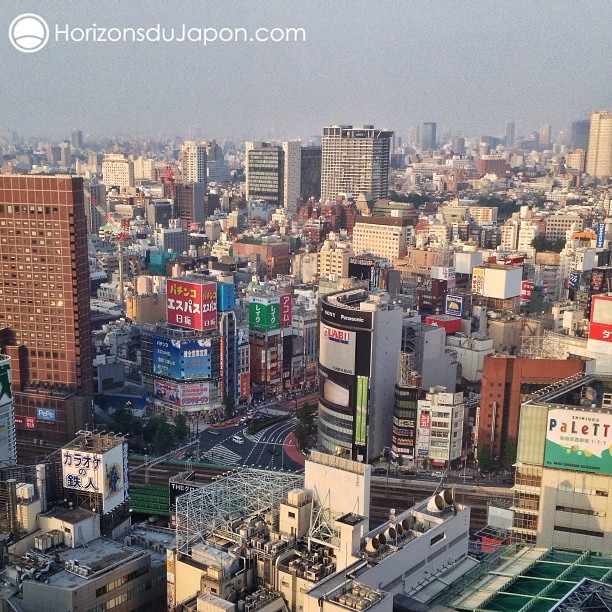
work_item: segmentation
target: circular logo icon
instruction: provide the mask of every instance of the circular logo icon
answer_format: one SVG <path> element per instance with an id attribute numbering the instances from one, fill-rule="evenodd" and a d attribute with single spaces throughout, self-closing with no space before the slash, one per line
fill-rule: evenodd
<path id="1" fill-rule="evenodd" d="M 39 51 L 47 44 L 49 36 L 49 29 L 45 20 L 37 14 L 31 13 L 25 13 L 16 17 L 11 23 L 9 27 L 9 39 L 14 48 L 23 53 L 33 53 Z"/>

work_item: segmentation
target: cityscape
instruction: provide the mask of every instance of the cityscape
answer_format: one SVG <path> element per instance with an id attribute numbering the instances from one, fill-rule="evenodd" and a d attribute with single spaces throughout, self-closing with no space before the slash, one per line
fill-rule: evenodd
<path id="1" fill-rule="evenodd" d="M 612 202 L 612 116 L 610 86 L 591 77 L 610 63 L 604 56 L 575 75 L 569 59 L 556 84 L 552 73 L 520 95 L 521 64 L 512 67 L 516 95 L 494 104 L 483 90 L 479 104 L 464 106 L 473 84 L 459 78 L 455 94 L 442 76 L 438 92 L 424 93 L 423 74 L 462 49 L 474 14 L 495 34 L 504 18 L 522 30 L 535 58 L 557 40 L 558 29 L 539 30 L 538 6 L 466 3 L 461 11 L 457 5 L 339 3 L 324 14 L 314 4 L 238 3 L 224 11 L 210 3 L 187 2 L 173 12 L 156 0 L 143 12 L 117 3 L 115 15 L 93 17 L 95 4 L 13 5 L 2 21 L 7 80 L 0 128 L 0 602 L 6 611 L 361 612 L 612 610 Z M 420 55 L 426 35 L 418 29 L 406 66 L 416 71 L 408 90 L 399 74 L 385 76 L 404 48 L 395 33 L 440 17 L 430 35 L 456 23 L 437 55 Z M 382 48 L 394 58 L 379 64 L 380 31 L 350 48 L 344 43 L 375 17 L 395 27 Z M 472 65 L 482 82 L 505 83 L 482 48 Z M 62 106 L 57 98 L 58 61 L 74 73 Z M 243 91 L 215 88 L 228 66 Z M 335 81 L 352 57 L 351 95 Z M 276 76 L 251 88 L 254 66 Z M 351 33 L 339 27 L 349 7 L 357 10 Z M 572 81 L 577 86 L 571 103 L 555 99 Z M 131 97 L 123 58 L 133 58 Z M 371 97 L 371 74 L 382 78 L 378 97 Z M 329 90 L 317 97 L 313 75 Z M 551 26 L 570 13 L 562 6 Z M 588 27 L 580 16 L 576 33 Z"/>

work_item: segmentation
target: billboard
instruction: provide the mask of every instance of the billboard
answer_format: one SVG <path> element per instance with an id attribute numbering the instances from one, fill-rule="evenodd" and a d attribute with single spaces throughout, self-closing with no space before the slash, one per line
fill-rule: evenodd
<path id="1" fill-rule="evenodd" d="M 482 268 L 474 268 L 472 271 L 472 280 L 471 293 L 482 294 L 484 290 L 484 280 L 485 270 Z"/>
<path id="2" fill-rule="evenodd" d="M 30 429 L 36 429 L 36 421 L 35 417 L 15 415 L 14 420 L 16 427 Z"/>
<path id="3" fill-rule="evenodd" d="M 431 420 L 429 412 L 421 412 L 419 416 L 419 426 L 417 432 L 417 455 L 421 457 L 428 456 L 429 454 L 430 430 L 430 424 Z"/>
<path id="4" fill-rule="evenodd" d="M 445 303 L 445 314 L 448 315 L 460 318 L 462 316 L 463 306 L 463 296 L 457 295 L 447 295 Z"/>
<path id="5" fill-rule="evenodd" d="M 248 399 L 250 395 L 250 372 L 243 372 L 239 374 L 239 397 Z"/>
<path id="6" fill-rule="evenodd" d="M 62 449 L 62 465 L 63 487 L 74 490 L 102 494 L 103 498 L 103 512 L 107 513 L 124 501 L 127 495 L 126 469 L 127 465 L 127 442 L 118 444 L 102 454 L 66 448 Z"/>
<path id="7" fill-rule="evenodd" d="M 10 358 L 5 357 L 0 365 L 0 406 L 4 406 L 10 404 L 12 404 L 13 400 L 11 379 Z"/>
<path id="8" fill-rule="evenodd" d="M 367 419 L 368 395 L 368 377 L 359 376 L 357 380 L 356 415 L 355 413 L 355 444 L 366 444 Z"/>
<path id="9" fill-rule="evenodd" d="M 571 271 L 569 275 L 569 280 L 568 284 L 570 288 L 575 290 L 579 288 L 580 280 L 580 272 L 576 271 Z"/>
<path id="10" fill-rule="evenodd" d="M 153 336 L 153 370 L 154 374 L 182 380 L 189 380 L 207 378 L 211 378 L 211 360 L 212 344 L 211 339 L 183 340 L 177 340 L 161 336 Z"/>
<path id="11" fill-rule="evenodd" d="M 36 407 L 36 419 L 39 421 L 56 422 L 56 411 L 55 409 L 40 407 Z"/>
<path id="12" fill-rule="evenodd" d="M 596 248 L 603 248 L 605 240 L 605 223 L 599 221 L 596 228 Z"/>
<path id="13" fill-rule="evenodd" d="M 322 366 L 331 370 L 341 373 L 355 375 L 356 333 L 351 331 L 343 330 L 323 324 L 320 325 L 320 354 L 319 361 Z"/>
<path id="14" fill-rule="evenodd" d="M 341 325 L 350 329 L 354 328 L 372 330 L 372 313 L 358 310 L 338 307 L 325 302 L 322 302 L 320 319 L 322 323 L 333 325 Z"/>
<path id="15" fill-rule="evenodd" d="M 232 311 L 235 307 L 235 291 L 233 283 L 217 283 L 217 309 L 222 312 L 225 311 Z"/>
<path id="16" fill-rule="evenodd" d="M 291 294 L 284 294 L 279 297 L 280 315 L 280 327 L 286 327 L 291 326 L 292 322 L 292 298 Z"/>
<path id="17" fill-rule="evenodd" d="M 166 282 L 167 292 L 167 317 L 168 323 L 179 326 L 201 331 L 216 328 L 217 304 L 217 282 L 195 283 L 169 278 Z"/>
<path id="18" fill-rule="evenodd" d="M 160 379 L 154 379 L 154 397 L 177 406 L 190 406 L 206 404 L 210 403 L 210 386 L 208 382 L 189 382 L 181 383 Z"/>
<path id="19" fill-rule="evenodd" d="M 593 296 L 591 310 L 588 338 L 593 340 L 597 340 L 612 343 L 612 296 L 599 295 Z"/>
<path id="20" fill-rule="evenodd" d="M 255 296 L 250 298 L 249 307 L 249 324 L 252 329 L 263 330 L 272 330 L 279 328 L 280 318 L 280 308 L 279 297 L 259 297 Z"/>
<path id="21" fill-rule="evenodd" d="M 612 432 L 612 414 L 587 410 L 556 408 L 550 408 L 548 412 L 543 466 L 574 471 L 581 471 L 612 475 L 612 454 L 611 450 Z"/>

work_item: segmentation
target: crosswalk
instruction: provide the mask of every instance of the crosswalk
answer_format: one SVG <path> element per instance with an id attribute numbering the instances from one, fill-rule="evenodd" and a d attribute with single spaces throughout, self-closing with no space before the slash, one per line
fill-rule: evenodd
<path id="1" fill-rule="evenodd" d="M 242 463 L 243 459 L 240 455 L 220 443 L 205 453 L 204 454 L 208 459 L 217 463 L 221 463 L 231 465 L 237 465 Z"/>

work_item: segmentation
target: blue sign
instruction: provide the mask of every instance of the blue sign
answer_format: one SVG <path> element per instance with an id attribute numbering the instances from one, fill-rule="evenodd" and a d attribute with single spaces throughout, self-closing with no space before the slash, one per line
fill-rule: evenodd
<path id="1" fill-rule="evenodd" d="M 569 283 L 568 283 L 570 288 L 575 290 L 579 288 L 580 274 L 580 272 L 575 271 L 571 271 L 569 275 Z"/>
<path id="2" fill-rule="evenodd" d="M 446 295 L 445 314 L 450 316 L 461 317 L 463 308 L 463 296 L 457 295 Z"/>
<path id="3" fill-rule="evenodd" d="M 183 341 L 161 336 L 153 336 L 153 370 L 155 374 L 178 380 L 196 380 L 211 378 L 211 354 L 212 344 L 210 339 L 187 340 Z"/>
<path id="4" fill-rule="evenodd" d="M 235 306 L 235 292 L 234 285 L 229 283 L 217 283 L 217 310 L 221 312 L 234 310 Z"/>
<path id="5" fill-rule="evenodd" d="M 601 222 L 597 224 L 596 233 L 596 248 L 604 248 L 605 232 L 605 223 Z"/>
<path id="6" fill-rule="evenodd" d="M 37 407 L 36 412 L 36 419 L 40 421 L 56 422 L 56 410 L 54 409 Z"/>

